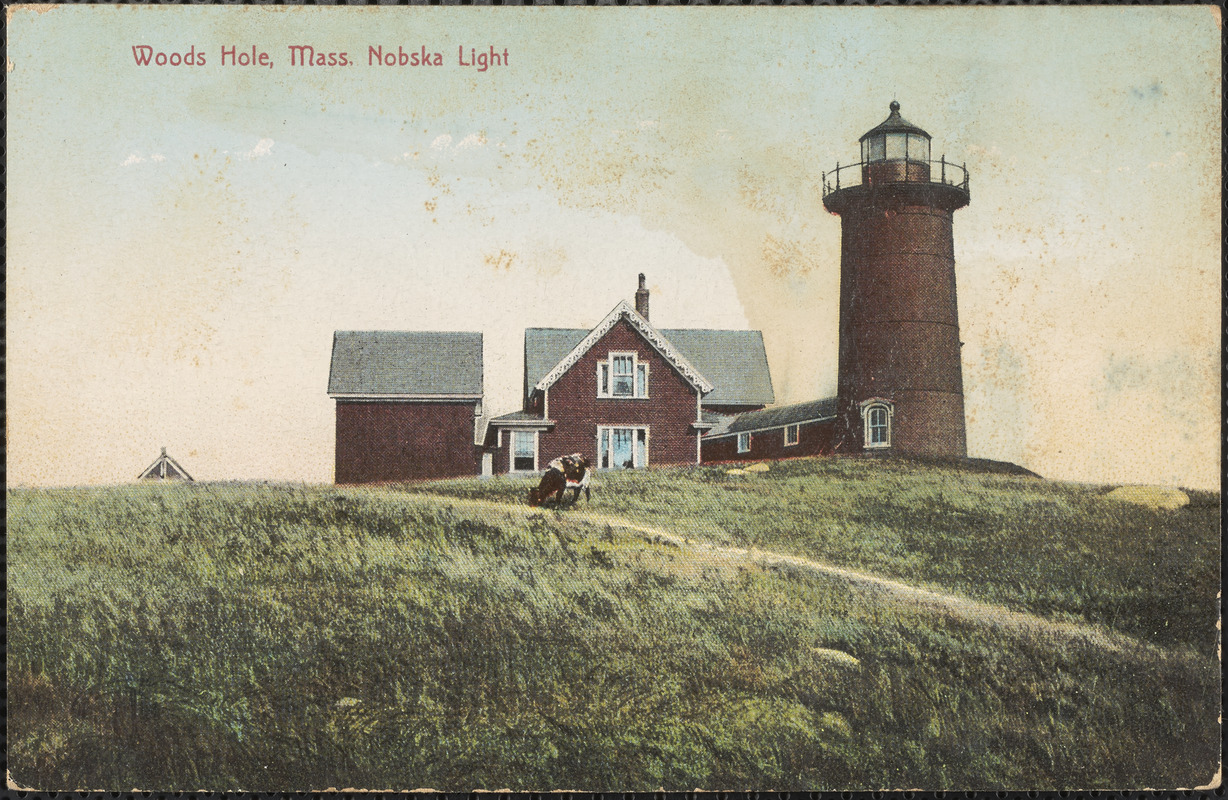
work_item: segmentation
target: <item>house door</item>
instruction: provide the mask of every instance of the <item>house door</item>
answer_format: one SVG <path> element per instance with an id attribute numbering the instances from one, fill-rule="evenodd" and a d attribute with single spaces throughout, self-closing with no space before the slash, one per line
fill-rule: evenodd
<path id="1" fill-rule="evenodd" d="M 598 428 L 599 468 L 606 469 L 629 468 L 644 468 L 647 463 L 647 428 Z"/>

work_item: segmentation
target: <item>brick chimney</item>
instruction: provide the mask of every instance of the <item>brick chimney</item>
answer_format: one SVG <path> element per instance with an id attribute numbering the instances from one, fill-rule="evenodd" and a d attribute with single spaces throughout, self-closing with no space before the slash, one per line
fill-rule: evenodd
<path id="1" fill-rule="evenodd" d="M 635 305 L 637 313 L 647 321 L 649 318 L 649 292 L 646 287 L 644 274 L 640 273 L 638 277 L 638 288 L 635 294 Z"/>

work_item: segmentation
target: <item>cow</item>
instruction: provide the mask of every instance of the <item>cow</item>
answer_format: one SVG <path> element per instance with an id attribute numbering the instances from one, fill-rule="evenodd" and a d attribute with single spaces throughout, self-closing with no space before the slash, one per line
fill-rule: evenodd
<path id="1" fill-rule="evenodd" d="M 577 502 L 582 488 L 591 503 L 591 493 L 589 485 L 591 479 L 590 462 L 582 454 L 578 453 L 557 458 L 550 462 L 547 470 L 541 479 L 538 486 L 530 489 L 528 501 L 530 506 L 540 506 L 553 497 L 556 505 L 562 505 L 568 488 L 574 489 L 571 503 Z"/>
<path id="2" fill-rule="evenodd" d="M 537 487 L 530 488 L 528 498 L 529 505 L 533 507 L 543 505 L 547 499 L 554 497 L 556 505 L 562 503 L 567 487 L 567 481 L 564 473 L 551 467 L 543 475 Z"/>
<path id="3" fill-rule="evenodd" d="M 567 488 L 575 490 L 571 500 L 572 504 L 577 503 L 582 489 L 586 498 L 586 502 L 591 502 L 591 491 L 590 487 L 592 472 L 589 460 L 577 453 L 572 456 L 576 468 L 570 473 L 565 473 L 567 480 Z"/>

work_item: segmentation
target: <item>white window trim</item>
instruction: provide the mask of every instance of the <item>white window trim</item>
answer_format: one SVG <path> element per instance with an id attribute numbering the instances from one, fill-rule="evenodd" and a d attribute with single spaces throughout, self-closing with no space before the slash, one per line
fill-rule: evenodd
<path id="1" fill-rule="evenodd" d="M 800 424 L 793 424 L 784 426 L 783 440 L 785 447 L 797 446 L 800 442 Z M 794 440 L 790 441 L 790 431 L 794 432 L 793 439 Z"/>
<path id="2" fill-rule="evenodd" d="M 650 399 L 651 372 L 650 365 L 647 361 L 640 363 L 638 351 L 610 351 L 605 359 L 598 362 L 596 371 L 597 397 L 601 399 L 635 400 Z M 614 361 L 615 357 L 630 357 L 632 361 L 631 379 L 633 393 L 629 395 L 617 395 L 613 393 L 614 379 Z M 642 366 L 645 372 L 644 393 L 639 395 L 639 371 Z M 603 392 L 602 381 L 603 369 L 607 377 L 608 390 Z"/>
<path id="3" fill-rule="evenodd" d="M 882 400 L 872 400 L 862 403 L 861 410 L 863 429 L 863 449 L 886 449 L 892 446 L 894 407 L 892 403 Z M 886 438 L 884 442 L 871 442 L 870 416 L 872 411 L 882 408 L 886 413 Z"/>
<path id="4" fill-rule="evenodd" d="M 513 430 L 511 435 L 507 437 L 508 441 L 508 470 L 509 474 L 526 474 L 538 471 L 540 436 L 540 431 L 536 430 L 524 431 L 526 430 Z M 515 466 L 516 450 L 515 446 L 517 437 L 519 433 L 531 433 L 533 437 L 533 468 L 530 470 L 517 470 Z"/>
<path id="5" fill-rule="evenodd" d="M 632 466 L 636 469 L 643 469 L 649 466 L 651 443 L 651 433 L 650 426 L 644 425 L 598 425 L 596 437 L 596 469 L 622 469 L 622 467 L 601 467 L 600 462 L 602 449 L 602 439 L 606 437 L 608 449 L 612 452 L 611 430 L 622 430 L 645 431 L 644 464 Z M 633 444 L 633 459 L 635 451 Z"/>
<path id="6" fill-rule="evenodd" d="M 742 432 L 737 434 L 736 447 L 738 454 L 750 452 L 753 442 L 753 435 L 749 432 Z M 745 447 L 743 447 L 743 437 L 745 437 Z"/>

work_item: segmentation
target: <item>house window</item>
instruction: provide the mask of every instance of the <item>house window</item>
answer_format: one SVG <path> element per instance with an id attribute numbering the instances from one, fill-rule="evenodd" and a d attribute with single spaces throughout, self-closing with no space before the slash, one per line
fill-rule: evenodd
<path id="1" fill-rule="evenodd" d="M 634 396 L 634 374 L 635 360 L 633 356 L 625 355 L 611 356 L 613 382 L 612 395 L 618 397 Z"/>
<path id="2" fill-rule="evenodd" d="M 511 472 L 531 472 L 537 470 L 537 431 L 512 431 L 512 449 Z"/>
<path id="3" fill-rule="evenodd" d="M 648 462 L 648 428 L 614 427 L 599 426 L 597 430 L 598 468 L 603 469 L 632 468 L 644 468 Z"/>
<path id="4" fill-rule="evenodd" d="M 789 425 L 784 428 L 784 446 L 793 446 L 798 444 L 800 436 L 800 425 Z"/>
<path id="5" fill-rule="evenodd" d="M 737 453 L 745 453 L 750 451 L 751 447 L 751 433 L 739 433 L 737 436 Z"/>
<path id="6" fill-rule="evenodd" d="M 616 398 L 648 398 L 649 364 L 638 362 L 638 355 L 634 353 L 611 353 L 608 358 L 598 364 L 598 396 Z"/>
<path id="7" fill-rule="evenodd" d="M 866 406 L 863 411 L 865 442 L 865 448 L 883 448 L 890 447 L 891 431 L 891 409 L 887 404 L 877 403 Z"/>

